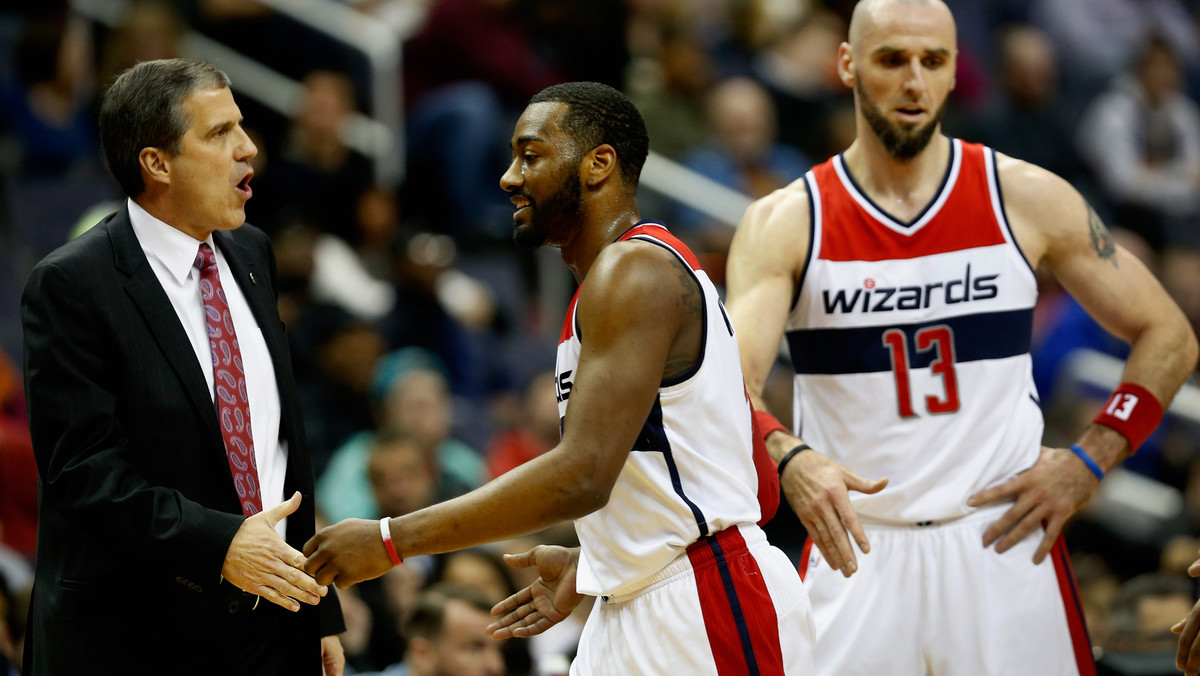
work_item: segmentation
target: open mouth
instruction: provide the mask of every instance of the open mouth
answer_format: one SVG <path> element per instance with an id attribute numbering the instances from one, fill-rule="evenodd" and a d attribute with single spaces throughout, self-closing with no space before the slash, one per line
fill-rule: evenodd
<path id="1" fill-rule="evenodd" d="M 254 175 L 254 171 L 249 171 L 236 186 L 237 191 L 243 195 L 247 199 L 253 194 L 249 184 Z"/>

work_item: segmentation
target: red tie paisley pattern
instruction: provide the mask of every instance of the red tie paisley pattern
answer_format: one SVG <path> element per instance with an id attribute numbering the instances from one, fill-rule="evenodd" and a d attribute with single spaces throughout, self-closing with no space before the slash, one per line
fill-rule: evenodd
<path id="1" fill-rule="evenodd" d="M 244 515 L 249 516 L 262 511 L 262 507 L 252 435 L 248 396 L 242 359 L 232 318 L 219 276 L 214 252 L 207 243 L 201 243 L 194 265 L 200 272 L 200 287 L 211 351 L 218 419 L 234 483 Z"/>

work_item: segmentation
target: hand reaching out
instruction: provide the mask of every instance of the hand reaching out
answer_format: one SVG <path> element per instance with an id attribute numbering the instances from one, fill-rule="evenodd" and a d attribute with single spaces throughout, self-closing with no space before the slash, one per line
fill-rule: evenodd
<path id="1" fill-rule="evenodd" d="M 379 577 L 393 567 L 382 542 L 379 520 L 345 519 L 316 533 L 304 546 L 304 555 L 308 557 L 302 564 L 304 569 L 322 584 L 334 584 L 341 589 L 362 581 Z"/>
<path id="2" fill-rule="evenodd" d="M 316 606 L 328 590 L 303 571 L 304 556 L 291 547 L 276 533 L 275 526 L 280 520 L 294 512 L 300 506 L 301 496 L 297 491 L 290 499 L 274 507 L 247 518 L 239 528 L 230 545 L 222 569 L 223 578 L 248 593 L 256 595 L 293 612 L 300 610 L 299 601 Z"/>
<path id="3" fill-rule="evenodd" d="M 1171 631 L 1180 635 L 1176 658 L 1176 668 L 1184 672 L 1186 676 L 1198 676 L 1200 672 L 1200 601 L 1197 602 L 1187 616 L 1172 627 Z M 1200 558 L 1188 567 L 1188 574 L 1193 577 L 1200 577 Z"/>
<path id="4" fill-rule="evenodd" d="M 505 561 L 515 569 L 536 566 L 540 577 L 529 586 L 497 604 L 492 610 L 492 615 L 501 617 L 486 628 L 488 632 L 496 640 L 514 637 L 527 637 L 539 634 L 566 618 L 584 597 L 575 591 L 576 572 L 579 552 L 578 548 L 570 549 L 558 546 L 540 545 L 527 552 L 514 555 L 505 554 Z"/>

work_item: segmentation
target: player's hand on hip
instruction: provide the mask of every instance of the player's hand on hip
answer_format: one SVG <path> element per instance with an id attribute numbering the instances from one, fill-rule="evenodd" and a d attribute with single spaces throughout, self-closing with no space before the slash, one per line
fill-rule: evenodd
<path id="1" fill-rule="evenodd" d="M 327 587 L 320 585 L 302 569 L 304 558 L 302 554 L 287 544 L 275 530 L 276 524 L 300 506 L 301 494 L 297 491 L 290 499 L 274 507 L 247 518 L 238 529 L 228 549 L 222 569 L 222 578 L 248 593 L 253 594 L 294 612 L 300 609 L 299 601 L 315 606 L 327 593 Z"/>
<path id="2" fill-rule="evenodd" d="M 514 568 L 537 567 L 539 578 L 530 585 L 492 607 L 491 614 L 500 618 L 488 626 L 487 632 L 496 640 L 514 637 L 527 637 L 539 634 L 565 619 L 584 597 L 575 591 L 576 575 L 579 550 L 547 545 L 541 545 L 521 554 L 505 555 L 505 561 Z"/>
<path id="3" fill-rule="evenodd" d="M 346 519 L 319 531 L 305 544 L 303 552 L 307 559 L 302 566 L 319 584 L 333 584 L 341 588 L 381 576 L 393 567 L 381 538 L 379 520 Z"/>
<path id="4" fill-rule="evenodd" d="M 1068 449 L 1042 447 L 1039 459 L 1032 467 L 1009 481 L 974 494 L 968 500 L 968 506 L 975 507 L 1010 501 L 1014 504 L 983 535 L 983 546 L 988 547 L 995 543 L 997 553 L 1003 553 L 1040 528 L 1045 526 L 1042 540 L 1033 557 L 1034 564 L 1040 564 L 1051 550 L 1065 523 L 1094 493 L 1099 483 L 1093 472 Z"/>
<path id="5" fill-rule="evenodd" d="M 856 513 L 850 504 L 848 492 L 852 490 L 871 494 L 879 492 L 888 484 L 888 478 L 866 480 L 827 456 L 811 450 L 799 453 L 786 466 L 781 477 L 781 487 L 790 504 L 830 566 L 847 577 L 857 571 L 857 560 L 850 541 L 851 535 L 864 555 L 870 551 L 870 545 Z"/>

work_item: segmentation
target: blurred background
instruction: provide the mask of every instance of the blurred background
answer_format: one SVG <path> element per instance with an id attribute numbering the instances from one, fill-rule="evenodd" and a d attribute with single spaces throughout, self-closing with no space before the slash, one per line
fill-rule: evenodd
<path id="1" fill-rule="evenodd" d="M 36 536 L 36 474 L 23 409 L 19 297 L 26 274 L 41 257 L 119 207 L 122 198 L 101 157 L 94 121 L 99 96 L 114 74 L 141 60 L 180 56 L 209 60 L 229 74 L 249 132 L 259 147 L 247 220 L 270 233 L 276 246 L 281 313 L 289 328 L 325 520 L 402 514 L 462 493 L 553 447 L 559 434 L 552 372 L 556 335 L 575 284 L 554 250 L 526 252 L 511 244 L 511 207 L 497 182 L 508 161 L 510 132 L 527 98 L 547 85 L 570 80 L 600 81 L 626 91 L 647 118 L 652 151 L 638 196 L 643 217 L 665 220 L 696 252 L 719 285 L 733 228 L 748 202 L 793 181 L 854 139 L 853 101 L 835 75 L 836 48 L 845 37 L 853 0 L 45 0 L 38 1 L 0 3 L 0 671 L 18 666 Z M 1087 197 L 1121 241 L 1156 273 L 1196 327 L 1200 321 L 1200 0 L 948 0 L 959 26 L 958 76 L 944 125 L 947 133 L 1041 165 L 1070 181 Z M 1200 393 L 1189 383 L 1150 442 L 1108 479 L 1066 533 L 1102 674 L 1173 674 L 1173 624 L 1192 607 L 1195 589 L 1185 572 L 1200 550 Z M 349 630 L 343 637 L 352 673 L 565 675 L 587 607 L 545 636 L 496 644 L 485 636 L 486 607 L 530 581 L 498 557 L 540 542 L 574 543 L 570 524 L 519 541 L 440 557 L 422 557 L 342 594 Z M 1035 323 L 1035 374 L 1047 420 L 1047 444 L 1070 444 L 1118 380 L 1126 346 L 1103 332 L 1050 278 L 1044 278 Z M 786 506 L 768 529 L 774 542 L 797 560 L 805 533 Z M 790 370 L 782 353 L 767 391 L 774 412 L 790 412 Z"/>

